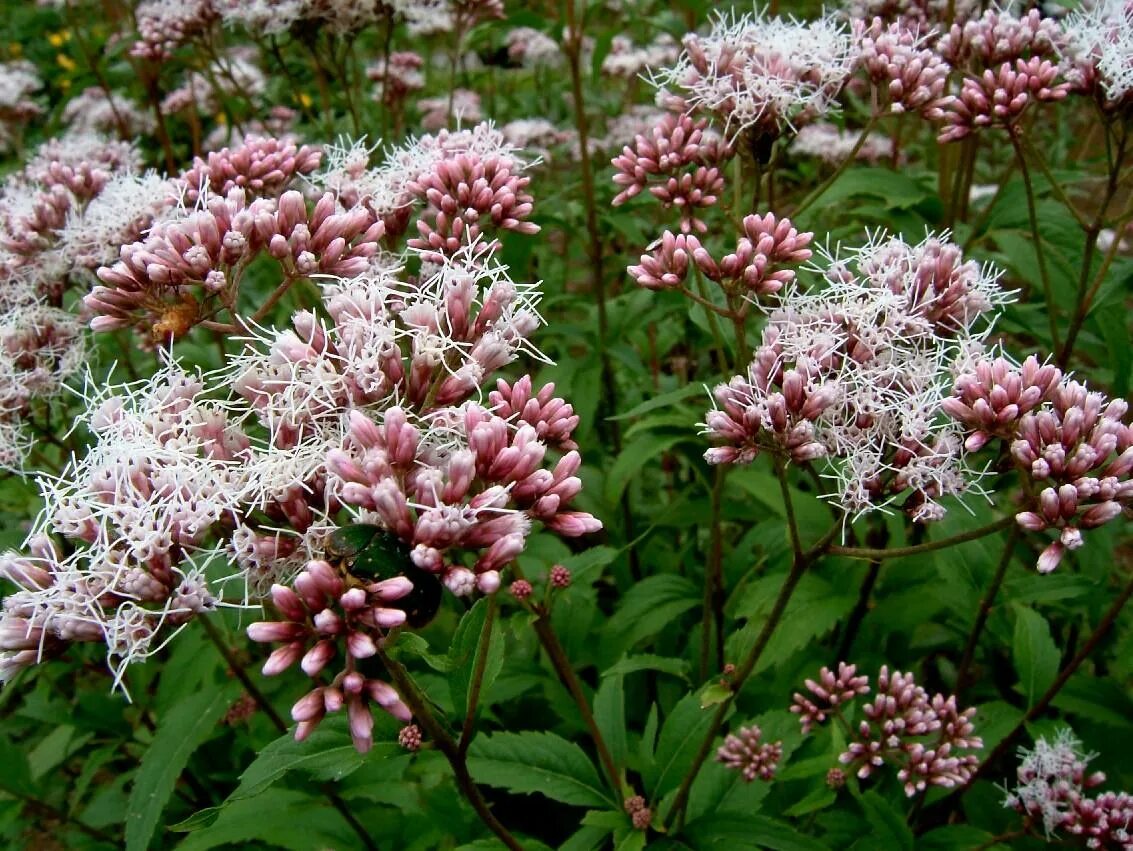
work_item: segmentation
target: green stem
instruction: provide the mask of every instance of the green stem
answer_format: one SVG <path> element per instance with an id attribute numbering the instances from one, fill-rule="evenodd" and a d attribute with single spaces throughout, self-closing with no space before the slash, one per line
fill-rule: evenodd
<path id="1" fill-rule="evenodd" d="M 879 549 L 859 547 L 830 546 L 825 550 L 829 555 L 868 560 L 882 560 L 916 555 L 946 548 L 991 535 L 1016 523 L 1014 517 L 1005 517 L 995 522 L 973 530 L 943 539 L 916 545 Z"/>
<path id="2" fill-rule="evenodd" d="M 955 692 L 958 700 L 968 686 L 970 673 L 978 643 L 1013 556 L 1015 546 L 1021 535 L 1021 527 L 1014 522 L 991 582 L 981 600 L 977 615 L 965 645 L 958 671 Z"/>
<path id="3" fill-rule="evenodd" d="M 797 218 L 819 198 L 842 174 L 855 159 L 858 153 L 864 145 L 868 137 L 883 116 L 875 114 L 868 121 L 851 151 L 828 177 L 799 203 L 791 213 L 792 218 Z"/>
<path id="4" fill-rule="evenodd" d="M 1061 348 L 1059 343 L 1055 301 L 1046 263 L 1041 234 L 1039 230 L 1036 205 L 1032 180 L 1019 137 L 1020 130 L 1016 124 L 1008 127 L 1008 133 L 1019 163 L 1024 185 L 1031 233 L 1039 269 L 1052 347 L 1056 352 Z"/>
<path id="5" fill-rule="evenodd" d="M 213 643 L 233 674 L 279 732 L 286 733 L 290 728 L 256 683 L 251 679 L 242 663 L 228 645 L 224 637 L 207 616 L 197 619 L 201 624 L 209 640 Z M 321 784 L 320 789 L 329 802 L 341 815 L 358 837 L 363 846 L 369 851 L 378 851 L 378 846 L 366 829 L 352 812 L 346 802 L 327 784 Z"/>
<path id="6" fill-rule="evenodd" d="M 377 655 L 389 674 L 400 696 L 452 767 L 459 788 L 485 825 L 512 851 L 523 851 L 523 846 L 494 815 L 468 770 L 465 754 L 461 752 L 459 745 L 431 711 L 428 700 L 404 667 L 379 649 Z"/>

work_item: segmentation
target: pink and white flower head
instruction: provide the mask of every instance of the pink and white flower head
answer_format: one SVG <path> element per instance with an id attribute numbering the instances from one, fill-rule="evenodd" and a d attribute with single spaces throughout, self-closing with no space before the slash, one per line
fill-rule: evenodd
<path id="1" fill-rule="evenodd" d="M 1062 34 L 1057 46 L 1061 55 L 1073 68 L 1067 75 L 1073 78 L 1076 89 L 1093 95 L 1106 110 L 1114 110 L 1128 104 L 1133 87 L 1133 10 L 1125 0 L 1098 0 L 1073 12 L 1062 21 Z"/>
<path id="2" fill-rule="evenodd" d="M 720 13 L 706 36 L 690 34 L 684 38 L 684 51 L 673 66 L 654 71 L 653 83 L 668 93 L 673 107 L 686 111 L 700 111 L 717 121 L 729 142 L 746 132 L 751 139 L 776 138 L 824 115 L 834 106 L 835 98 L 853 70 L 855 58 L 849 31 L 829 15 L 806 23 L 792 19 L 770 18 L 761 13 L 739 15 Z"/>
<path id="3" fill-rule="evenodd" d="M 153 133 L 156 123 L 152 114 L 144 110 L 135 102 L 120 95 L 111 97 L 101 87 L 89 87 L 66 103 L 61 118 L 71 132 L 105 133 L 130 138 Z"/>
<path id="4" fill-rule="evenodd" d="M 918 245 L 877 233 L 863 248 L 824 251 L 824 287 L 804 290 L 794 285 L 781 291 L 747 375 L 716 389 L 717 408 L 706 417 L 706 431 L 718 444 L 705 455 L 713 463 L 748 463 L 762 449 L 774 449 L 799 462 L 823 459 L 824 474 L 837 484 L 831 497 L 852 514 L 878 508 L 904 495 L 904 507 L 916 520 L 933 520 L 942 515 L 941 496 L 965 492 L 978 476 L 966 466 L 960 429 L 943 418 L 941 406 L 957 365 L 987 330 L 995 307 L 1007 300 L 996 284 L 997 273 L 962 258 L 959 249 L 943 238 L 930 235 Z"/>
<path id="5" fill-rule="evenodd" d="M 1017 786 L 1005 789 L 1005 805 L 1035 821 L 1041 821 L 1047 838 L 1051 841 L 1058 832 L 1082 841 L 1090 848 L 1127 848 L 1132 844 L 1128 826 L 1133 822 L 1133 796 L 1122 792 L 1102 792 L 1091 798 L 1089 791 L 1106 781 L 1103 772 L 1086 773 L 1088 764 L 1095 756 L 1082 751 L 1080 742 L 1069 728 L 1061 728 L 1052 740 L 1042 737 L 1037 738 L 1033 749 L 1019 748 L 1020 763 L 1017 772 Z"/>
<path id="6" fill-rule="evenodd" d="M 131 54 L 137 57 L 154 61 L 162 61 L 170 58 L 174 50 L 206 31 L 219 18 L 211 0 L 185 0 L 181 2 L 170 3 L 163 0 L 146 0 L 135 11 L 138 38 L 131 50 Z"/>
<path id="7" fill-rule="evenodd" d="M 217 604 L 191 554 L 205 544 L 215 524 L 236 505 L 232 461 L 248 443 L 203 394 L 202 378 L 169 365 L 147 381 L 112 388 L 90 389 L 85 423 L 96 439 L 87 455 L 72 462 L 61 477 L 38 480 L 46 503 L 29 543 L 38 579 L 5 601 L 5 616 L 21 619 L 60 648 L 73 641 L 102 641 L 107 645 L 108 660 L 119 677 L 127 664 L 156 652 L 189 619 L 210 610 Z M 66 556 L 48 542 L 50 535 L 70 539 Z"/>
<path id="8" fill-rule="evenodd" d="M 980 4 L 975 0 L 851 0 L 846 4 L 845 15 L 852 20 L 868 22 L 880 17 L 884 24 L 898 23 L 904 28 L 925 33 L 935 30 L 940 31 L 952 22 L 963 22 L 980 13 Z"/>

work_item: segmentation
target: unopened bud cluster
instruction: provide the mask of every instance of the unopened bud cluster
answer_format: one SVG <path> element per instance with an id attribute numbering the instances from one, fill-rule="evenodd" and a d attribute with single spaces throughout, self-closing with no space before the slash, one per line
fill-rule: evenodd
<path id="1" fill-rule="evenodd" d="M 950 788 L 967 783 L 979 763 L 975 753 L 984 746 L 970 721 L 976 709 L 959 710 L 955 696 L 931 695 L 916 683 L 912 675 L 882 666 L 878 675 L 876 695 L 860 709 L 864 717 L 855 727 L 846 722 L 841 708 L 858 696 L 870 693 L 869 677 L 856 675 L 856 666 L 839 663 L 837 674 L 824 667 L 817 680 L 806 680 L 806 692 L 796 693 L 790 710 L 799 716 L 804 733 L 809 733 L 833 715 L 844 724 L 852 739 L 838 760 L 864 780 L 886 764 L 895 767 L 906 794 L 910 797 L 930 786 Z"/>

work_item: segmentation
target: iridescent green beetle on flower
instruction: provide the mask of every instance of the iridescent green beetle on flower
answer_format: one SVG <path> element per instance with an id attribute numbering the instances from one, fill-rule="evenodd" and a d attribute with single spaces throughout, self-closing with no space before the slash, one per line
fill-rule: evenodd
<path id="1" fill-rule="evenodd" d="M 417 628 L 425 626 L 432 620 L 440 606 L 442 587 L 438 577 L 413 565 L 407 544 L 391 532 L 377 525 L 358 523 L 336 529 L 329 537 L 325 545 L 325 556 L 345 574 L 360 581 L 380 581 L 399 576 L 407 577 L 413 584 L 413 590 L 403 598 L 383 605 L 406 611 L 408 625 Z"/>

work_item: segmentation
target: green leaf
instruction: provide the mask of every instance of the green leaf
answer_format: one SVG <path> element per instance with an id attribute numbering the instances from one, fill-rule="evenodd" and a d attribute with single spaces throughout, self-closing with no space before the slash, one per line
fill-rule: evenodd
<path id="1" fill-rule="evenodd" d="M 826 851 L 826 846 L 817 840 L 802 834 L 789 825 L 764 816 L 729 812 L 709 815 L 688 824 L 681 833 L 692 841 L 697 848 L 714 849 L 770 849 L 774 851 Z M 887 847 L 879 844 L 878 848 Z"/>
<path id="2" fill-rule="evenodd" d="M 1046 691 L 1057 675 L 1060 662 L 1060 654 L 1051 635 L 1049 626 L 1041 614 L 1030 608 L 1015 606 L 1015 627 L 1013 641 L 1013 655 L 1015 667 L 1020 679 L 1020 688 L 1030 706 Z"/>
<path id="3" fill-rule="evenodd" d="M 880 199 L 885 203 L 887 209 L 909 208 L 931 197 L 933 193 L 906 173 L 885 168 L 855 168 L 846 172 L 819 197 L 823 203 L 812 208 L 817 211 L 854 196 L 863 195 Z"/>
<path id="4" fill-rule="evenodd" d="M 613 547 L 602 545 L 563 559 L 561 563 L 571 571 L 573 584 L 594 582 L 594 577 L 589 576 L 592 572 L 597 571 L 613 562 L 621 551 Z"/>
<path id="5" fill-rule="evenodd" d="M 349 827 L 340 814 L 329 807 L 326 802 L 307 793 L 279 788 L 272 788 L 257 796 L 237 801 L 222 811 L 211 824 L 191 833 L 177 847 L 179 851 L 202 851 L 223 845 L 242 847 L 255 840 L 280 848 L 304 851 L 320 848 L 359 848 L 359 838 Z"/>
<path id="6" fill-rule="evenodd" d="M 674 706 L 665 721 L 657 744 L 654 768 L 644 777 L 651 799 L 660 799 L 668 792 L 677 787 L 691 766 L 703 739 L 711 723 L 714 711 L 702 709 L 696 694 L 686 696 Z"/>
<path id="7" fill-rule="evenodd" d="M 628 746 L 626 733 L 625 694 L 623 679 L 618 676 L 603 678 L 594 698 L 594 718 L 601 732 L 616 766 L 624 766 L 628 752 Z"/>
<path id="8" fill-rule="evenodd" d="M 592 763 L 579 746 L 549 732 L 532 732 L 516 733 L 500 732 L 493 735 L 478 737 L 472 744 L 469 754 L 469 768 L 476 782 L 507 789 L 516 793 L 539 793 L 563 803 L 587 807 L 616 808 L 619 804 L 604 788 Z"/>
<path id="9" fill-rule="evenodd" d="M 239 691 L 239 682 L 234 681 L 187 697 L 159 720 L 154 738 L 143 757 L 130 794 L 125 827 L 125 842 L 127 851 L 144 851 L 148 845 L 177 780 L 195 749 L 216 731 L 218 721 Z"/>
<path id="10" fill-rule="evenodd" d="M 914 837 L 911 830 L 906 823 L 905 814 L 896 811 L 890 803 L 876 792 L 870 791 L 859 797 L 859 803 L 872 830 L 871 842 L 877 842 L 876 848 L 899 849 L 903 851 L 912 851 L 914 844 Z"/>
<path id="11" fill-rule="evenodd" d="M 626 655 L 620 660 L 602 673 L 602 677 L 622 676 L 641 671 L 651 670 L 669 674 L 682 679 L 688 682 L 691 665 L 687 660 L 671 657 L 663 657 L 652 654 Z"/>
<path id="12" fill-rule="evenodd" d="M 700 604 L 700 590 L 687 578 L 672 574 L 664 574 L 646 578 L 634 584 L 623 597 L 620 607 L 608 621 L 605 630 L 610 639 L 599 646 L 606 659 L 617 658 L 639 641 L 656 634 L 674 622 L 681 614 Z"/>
<path id="13" fill-rule="evenodd" d="M 635 418 L 654 410 L 673 406 L 677 403 L 693 397 L 709 395 L 701 384 L 689 384 L 674 390 L 651 397 L 628 411 L 606 418 L 610 420 L 622 420 Z"/>
<path id="14" fill-rule="evenodd" d="M 494 617 L 488 635 L 483 635 L 489 607 L 497 604 L 494 598 L 483 597 L 462 618 L 454 636 L 450 657 L 452 667 L 449 681 L 455 711 L 460 718 L 467 714 L 471 685 L 481 644 L 485 640 L 489 641 L 481 689 L 482 694 L 486 692 L 501 670 L 504 659 L 504 640 Z"/>
<path id="15" fill-rule="evenodd" d="M 645 433 L 628 444 L 616 458 L 608 473 L 605 484 L 605 498 L 612 505 L 616 505 L 630 481 L 641 473 L 655 458 L 679 443 L 692 438 L 691 433 L 663 434 Z"/>
<path id="16" fill-rule="evenodd" d="M 342 724 L 330 724 L 324 723 L 302 742 L 296 742 L 292 733 L 286 733 L 266 746 L 240 776 L 240 783 L 225 803 L 255 796 L 274 784 L 291 771 L 300 771 L 320 781 L 337 781 L 357 770 L 368 760 L 378 760 L 400 753 L 400 748 L 395 743 L 379 743 L 367 754 L 359 753 L 350 741 Z"/>

